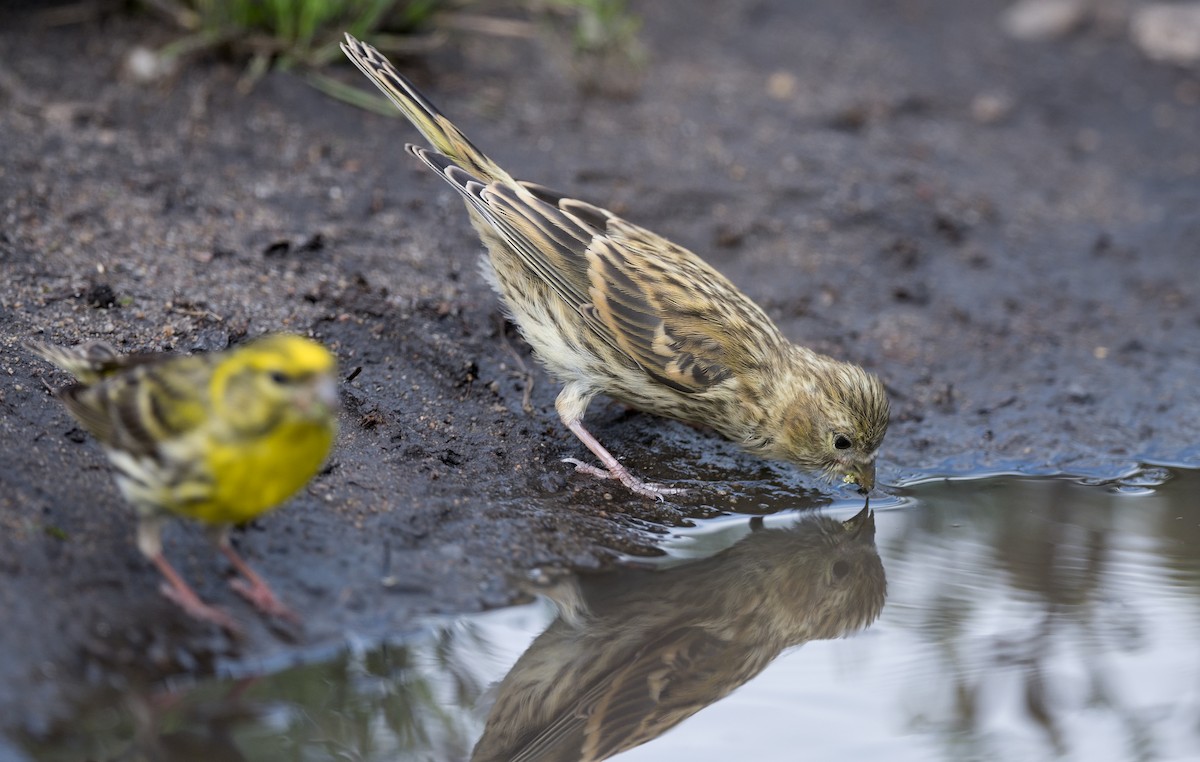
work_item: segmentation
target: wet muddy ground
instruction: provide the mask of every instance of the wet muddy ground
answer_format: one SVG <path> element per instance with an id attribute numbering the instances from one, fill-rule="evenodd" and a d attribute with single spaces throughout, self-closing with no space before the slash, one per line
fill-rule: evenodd
<path id="1" fill-rule="evenodd" d="M 173 674 L 279 665 L 347 639 L 402 635 L 422 613 L 469 611 L 512 601 L 515 576 L 532 566 L 597 567 L 616 551 L 639 552 L 655 527 L 725 511 L 765 512 L 827 503 L 827 490 L 782 466 L 758 463 L 710 434 L 599 402 L 589 412 L 594 433 L 639 473 L 654 480 L 703 486 L 681 500 L 656 505 L 573 473 L 559 460 L 585 451 L 556 420 L 553 383 L 540 372 L 475 271 L 479 247 L 458 200 L 400 149 L 416 136 L 408 126 L 331 101 L 293 74 L 271 74 L 246 96 L 234 90 L 241 71 L 212 60 L 149 87 L 124 78 L 121 60 L 132 45 L 164 45 L 170 34 L 152 23 L 120 17 L 49 27 L 38 14 L 7 10 L 0 31 L 0 332 L 4 372 L 0 374 L 0 715 L 3 732 L 50 733 L 79 697 Z M 600 203 L 701 253 L 762 304 L 790 338 L 879 372 L 893 397 L 893 420 L 879 471 L 885 485 L 924 475 L 1012 470 L 1115 476 L 1141 461 L 1200 464 L 1200 277 L 1200 75 L 1140 58 L 1117 16 L 1102 15 L 1066 37 L 1043 43 L 1014 42 L 999 30 L 1000 2 L 748 2 L 641 4 L 649 57 L 636 98 L 581 93 L 561 44 L 462 33 L 420 60 L 397 61 L 491 155 L 516 174 Z M 250 630 L 240 644 L 187 620 L 156 593 L 157 578 L 132 545 L 132 523 L 99 452 L 44 389 L 65 381 L 20 349 L 28 337 L 70 342 L 102 337 L 125 349 L 210 349 L 279 328 L 311 333 L 336 350 L 345 376 L 343 434 L 328 469 L 293 503 L 236 534 L 235 543 L 307 622 L 302 633 L 273 632 L 223 584 L 224 567 L 195 528 L 169 530 L 167 551 L 203 596 L 230 608 Z"/>

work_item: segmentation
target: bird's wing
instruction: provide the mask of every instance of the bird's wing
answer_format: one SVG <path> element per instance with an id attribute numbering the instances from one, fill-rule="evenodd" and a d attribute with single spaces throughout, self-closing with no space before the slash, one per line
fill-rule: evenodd
<path id="1" fill-rule="evenodd" d="M 207 394 L 211 373 L 207 363 L 202 357 L 169 357 L 153 361 L 144 357 L 123 371 L 110 374 L 95 384 L 74 384 L 59 394 L 69 411 L 94 437 L 106 446 L 140 456 L 154 456 L 162 444 L 193 431 L 207 420 Z"/>
<path id="2" fill-rule="evenodd" d="M 694 254 L 599 207 L 566 197 L 533 183 L 481 182 L 437 152 L 409 145 L 409 150 L 426 162 L 456 188 L 527 268 L 578 314 L 598 338 L 655 379 L 683 393 L 700 393 L 751 367 L 784 339 L 764 313 L 719 273 Z"/>
<path id="3" fill-rule="evenodd" d="M 660 380 L 682 392 L 702 392 L 752 368 L 784 339 L 764 313 L 716 270 L 688 250 L 612 214 L 602 234 L 595 235 L 585 254 L 588 263 L 589 293 L 599 320 L 612 328 L 623 350 Z M 559 204 L 568 210 L 590 205 L 566 198 Z"/>
<path id="4" fill-rule="evenodd" d="M 753 662 L 744 646 L 723 640 L 698 627 L 685 627 L 667 632 L 646 645 L 630 661 L 620 664 L 568 705 L 512 757 L 513 762 L 559 759 L 602 760 L 653 739 L 709 704 L 719 699 L 757 673 L 754 669 L 729 670 L 727 665 Z"/>

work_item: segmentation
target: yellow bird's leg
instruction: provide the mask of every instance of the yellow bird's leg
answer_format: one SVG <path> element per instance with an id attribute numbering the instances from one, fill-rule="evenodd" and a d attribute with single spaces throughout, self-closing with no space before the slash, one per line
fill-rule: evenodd
<path id="1" fill-rule="evenodd" d="M 618 480 L 634 493 L 663 500 L 665 495 L 685 494 L 687 490 L 642 481 L 629 472 L 582 424 L 582 416 L 592 395 L 573 383 L 568 383 L 556 398 L 556 407 L 563 422 L 568 428 L 604 465 L 602 469 L 573 458 L 567 458 L 562 461 L 574 465 L 577 472 L 585 473 L 598 478 Z"/>
<path id="2" fill-rule="evenodd" d="M 199 620 L 211 622 L 221 627 L 231 634 L 237 635 L 241 634 L 241 628 L 229 614 L 221 609 L 204 603 L 177 573 L 161 553 L 151 559 L 166 580 L 160 587 L 160 593 L 180 606 L 187 614 Z"/>
<path id="3" fill-rule="evenodd" d="M 139 521 L 137 533 L 138 546 L 141 551 L 157 568 L 165 580 L 160 586 L 161 594 L 178 605 L 189 615 L 196 619 L 213 623 L 235 636 L 241 634 L 241 629 L 231 615 L 219 608 L 204 603 L 169 563 L 162 552 L 161 533 L 163 516 L 151 514 L 142 516 Z"/>
<path id="4" fill-rule="evenodd" d="M 229 540 L 228 531 L 224 528 L 217 538 L 217 545 L 243 579 L 234 579 L 230 584 L 232 588 L 262 612 L 296 624 L 300 624 L 300 617 L 278 599 L 268 585 L 233 548 Z"/>

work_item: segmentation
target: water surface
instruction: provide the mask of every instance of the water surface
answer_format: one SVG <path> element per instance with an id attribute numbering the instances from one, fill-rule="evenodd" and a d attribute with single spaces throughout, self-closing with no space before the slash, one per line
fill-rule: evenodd
<path id="1" fill-rule="evenodd" d="M 784 511 L 758 520 L 739 515 L 707 520 L 670 536 L 656 570 L 576 577 L 545 569 L 530 576 L 530 586 L 557 597 L 568 616 L 547 600 L 459 619 L 433 621 L 417 639 L 369 648 L 352 644 L 327 660 L 248 680 L 160 686 L 149 694 L 130 693 L 115 705 L 82 708 L 78 720 L 52 742 L 29 747 L 37 759 L 468 760 L 505 758 L 582 759 L 645 742 L 616 756 L 623 760 L 833 759 L 878 760 L 980 759 L 1179 760 L 1200 758 L 1200 472 L 1146 468 L 1115 482 L 1010 476 L 917 483 L 872 502 L 874 546 L 859 502 L 834 502 L 818 519 Z"/>

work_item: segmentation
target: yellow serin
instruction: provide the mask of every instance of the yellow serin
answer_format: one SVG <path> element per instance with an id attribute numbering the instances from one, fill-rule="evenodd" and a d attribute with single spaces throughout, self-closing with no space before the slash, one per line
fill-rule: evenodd
<path id="1" fill-rule="evenodd" d="M 120 356 L 106 344 L 97 343 L 71 348 L 37 344 L 35 352 L 75 376 L 78 382 L 58 395 L 75 418 L 100 441 L 115 468 L 118 487 L 139 513 L 138 546 L 168 580 L 162 592 L 194 616 L 237 630 L 228 614 L 202 602 L 163 557 L 161 539 L 162 522 L 171 515 L 193 519 L 210 527 L 218 545 L 246 580 L 235 580 L 234 588 L 267 614 L 295 618 L 228 543 L 228 529 L 275 508 L 307 483 L 327 457 L 336 434 L 337 394 L 334 357 L 320 344 L 295 335 L 270 335 L 224 352 L 187 356 L 157 355 Z"/>

